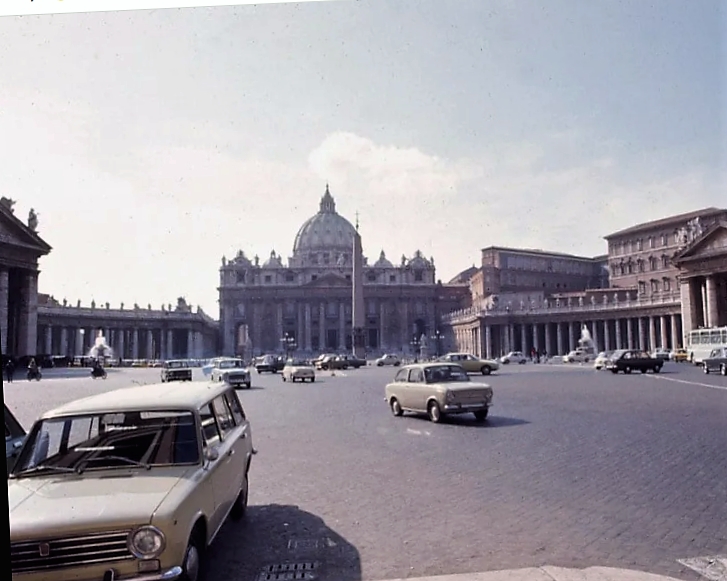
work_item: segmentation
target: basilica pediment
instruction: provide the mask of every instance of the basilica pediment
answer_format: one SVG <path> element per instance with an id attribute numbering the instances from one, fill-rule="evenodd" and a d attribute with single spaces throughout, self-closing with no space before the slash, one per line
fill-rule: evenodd
<path id="1" fill-rule="evenodd" d="M 727 222 L 721 222 L 716 224 L 702 235 L 680 251 L 674 258 L 675 263 L 685 262 L 727 255 Z"/>
<path id="2" fill-rule="evenodd" d="M 21 220 L 17 218 L 11 210 L 0 203 L 0 243 L 2 243 L 33 251 L 39 255 L 44 255 L 50 253 L 51 247 L 26 225 Z"/>
<path id="3" fill-rule="evenodd" d="M 328 273 L 318 277 L 316 280 L 313 280 L 303 286 L 309 288 L 314 288 L 351 287 L 351 281 L 346 279 L 344 275 L 333 273 Z"/>

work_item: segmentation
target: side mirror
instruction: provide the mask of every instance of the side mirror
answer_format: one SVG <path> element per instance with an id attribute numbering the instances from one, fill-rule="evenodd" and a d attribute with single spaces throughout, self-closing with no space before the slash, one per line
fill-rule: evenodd
<path id="1" fill-rule="evenodd" d="M 212 462 L 216 461 L 219 457 L 219 450 L 215 447 L 205 448 L 205 459 L 210 462 Z"/>

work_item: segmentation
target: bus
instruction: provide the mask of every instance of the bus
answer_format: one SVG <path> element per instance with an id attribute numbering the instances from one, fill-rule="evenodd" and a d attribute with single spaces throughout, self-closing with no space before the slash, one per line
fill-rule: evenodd
<path id="1" fill-rule="evenodd" d="M 696 365 L 701 365 L 704 359 L 708 357 L 713 349 L 721 347 L 727 346 L 727 327 L 699 329 L 690 332 L 687 338 L 687 344 L 686 348 L 689 354 L 689 360 Z"/>

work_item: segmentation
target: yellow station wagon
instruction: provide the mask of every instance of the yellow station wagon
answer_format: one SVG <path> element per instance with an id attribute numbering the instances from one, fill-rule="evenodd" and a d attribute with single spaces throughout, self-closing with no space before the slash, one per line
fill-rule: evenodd
<path id="1" fill-rule="evenodd" d="M 155 581 L 175 579 L 197 581 L 203 578 L 206 552 L 228 516 L 241 519 L 246 511 L 249 484 L 248 477 L 253 451 L 250 425 L 233 387 L 216 381 L 134 386 L 75 401 L 44 414 L 32 427 L 8 480 L 12 580 L 17 581 L 111 581 L 118 580 Z"/>

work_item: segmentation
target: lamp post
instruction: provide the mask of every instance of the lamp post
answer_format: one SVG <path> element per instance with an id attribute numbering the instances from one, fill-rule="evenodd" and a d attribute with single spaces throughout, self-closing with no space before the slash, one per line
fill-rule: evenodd
<path id="1" fill-rule="evenodd" d="M 289 358 L 290 352 L 296 348 L 296 342 L 294 337 L 287 332 L 286 332 L 282 338 L 281 337 L 281 342 L 283 346 L 286 358 Z"/>
<path id="2" fill-rule="evenodd" d="M 414 352 L 415 358 L 415 362 L 418 362 L 419 355 L 419 351 L 421 343 L 419 337 L 415 335 L 414 336 L 410 344 L 411 344 Z"/>
<path id="3" fill-rule="evenodd" d="M 441 355 L 440 341 L 444 340 L 443 339 L 443 338 L 438 328 L 435 332 L 433 337 L 435 341 L 435 350 L 436 356 L 438 359 Z"/>
<path id="4" fill-rule="evenodd" d="M 85 329 L 81 328 L 80 330 L 79 328 L 80 340 L 80 366 L 84 366 L 84 359 L 85 352 L 84 345 Z"/>

